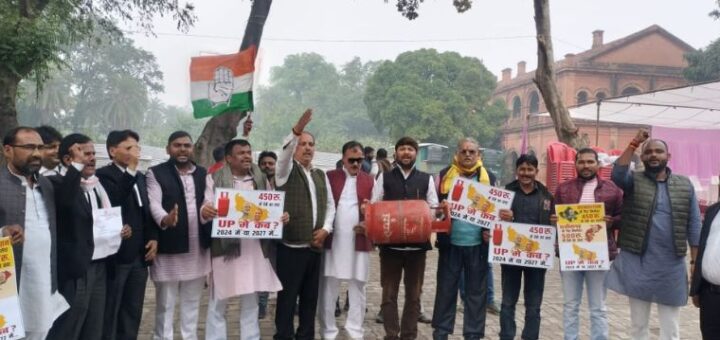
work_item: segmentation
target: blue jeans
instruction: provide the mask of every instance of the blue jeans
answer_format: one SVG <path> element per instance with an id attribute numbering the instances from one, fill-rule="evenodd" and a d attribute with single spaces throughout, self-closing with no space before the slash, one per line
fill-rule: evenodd
<path id="1" fill-rule="evenodd" d="M 508 265 L 501 265 L 502 280 L 502 299 L 500 317 L 500 331 L 499 335 L 501 340 L 513 340 L 516 334 L 515 311 L 516 306 L 519 296 L 522 278 L 524 273 L 524 282 L 523 289 L 525 304 L 525 323 L 521 338 L 524 340 L 538 340 L 539 334 L 541 317 L 540 312 L 544 288 L 546 269 L 524 267 Z"/>
<path id="2" fill-rule="evenodd" d="M 486 282 L 488 245 L 468 246 L 450 246 L 439 251 L 436 294 L 432 321 L 433 333 L 433 339 L 441 340 L 447 339 L 449 334 L 453 334 L 455 321 L 459 281 L 464 277 L 466 289 L 466 300 L 463 327 L 463 335 L 465 339 L 480 339 L 484 337 L 486 314 Z"/>
<path id="3" fill-rule="evenodd" d="M 564 297 L 563 321 L 564 323 L 564 340 L 573 340 L 578 339 L 579 327 L 579 307 L 582 300 L 583 284 L 587 285 L 587 295 L 590 314 L 591 327 L 590 336 L 590 340 L 607 340 L 609 334 L 607 316 L 607 311 L 605 302 L 606 298 L 606 290 L 604 282 L 607 271 L 567 271 L 561 273 Z"/>
<path id="4" fill-rule="evenodd" d="M 494 279 L 492 267 L 492 263 L 488 263 L 487 284 L 487 301 L 488 305 L 495 303 L 494 294 Z M 465 305 L 465 289 L 464 276 L 461 271 L 461 277 L 459 283 L 459 291 L 461 300 Z"/>

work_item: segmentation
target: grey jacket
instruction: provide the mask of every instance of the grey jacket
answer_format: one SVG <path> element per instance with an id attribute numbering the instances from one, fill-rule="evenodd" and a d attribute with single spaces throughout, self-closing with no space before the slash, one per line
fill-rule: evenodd
<path id="1" fill-rule="evenodd" d="M 8 225 L 17 224 L 24 228 L 25 218 L 26 189 L 22 185 L 21 180 L 10 172 L 6 166 L 0 167 L 0 227 Z M 49 180 L 43 176 L 37 175 L 37 181 L 48 215 L 52 246 L 51 251 L 51 291 L 55 292 L 57 288 L 57 244 L 56 221 L 56 213 L 54 197 L 54 190 L 53 186 Z M 15 260 L 19 288 L 19 282 L 22 277 L 21 272 L 23 256 L 23 246 L 21 244 L 12 246 Z"/>

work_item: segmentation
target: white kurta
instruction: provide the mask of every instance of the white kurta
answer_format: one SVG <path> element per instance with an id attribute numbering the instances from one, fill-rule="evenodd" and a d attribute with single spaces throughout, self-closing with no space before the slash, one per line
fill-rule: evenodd
<path id="1" fill-rule="evenodd" d="M 26 190 L 25 214 L 23 254 L 19 292 L 20 307 L 23 315 L 23 322 L 25 330 L 31 332 L 47 332 L 57 317 L 70 307 L 60 292 L 51 293 L 51 252 L 52 244 L 47 210 L 41 193 L 37 185 L 32 189 L 28 186 L 25 178 L 21 178 L 22 183 Z"/>
<path id="2" fill-rule="evenodd" d="M 368 278 L 368 273 L 369 257 L 368 252 L 355 251 L 355 233 L 353 229 L 359 222 L 358 198 L 357 193 L 357 177 L 347 175 L 346 171 L 347 178 L 337 206 L 333 229 L 333 234 L 332 249 L 325 251 L 323 275 L 334 277 L 338 279 L 345 280 L 352 279 L 366 282 Z"/>

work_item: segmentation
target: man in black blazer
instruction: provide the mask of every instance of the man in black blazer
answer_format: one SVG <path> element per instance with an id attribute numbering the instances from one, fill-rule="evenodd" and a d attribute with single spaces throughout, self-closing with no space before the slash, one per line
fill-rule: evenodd
<path id="1" fill-rule="evenodd" d="M 96 340 L 101 338 L 106 293 L 107 257 L 93 259 L 95 248 L 93 211 L 112 207 L 104 189 L 95 175 L 95 152 L 93 143 L 89 137 L 79 134 L 71 134 L 62 139 L 59 149 L 60 157 L 67 170 L 66 174 L 48 177 L 54 184 L 57 211 L 58 267 L 59 289 L 70 305 L 69 309 L 54 322 L 47 339 L 79 339 Z M 120 236 L 126 238 L 130 236 L 130 228 L 124 227 Z"/>
<path id="2" fill-rule="evenodd" d="M 720 324 L 717 319 L 720 314 L 720 217 L 718 213 L 720 209 L 720 201 L 710 206 L 706 211 L 702 229 L 698 254 L 695 263 L 691 262 L 692 274 L 690 293 L 694 305 L 700 309 L 700 326 L 703 339 L 720 339 Z"/>
<path id="3" fill-rule="evenodd" d="M 137 339 L 142 314 L 142 310 L 148 273 L 147 267 L 154 258 L 157 250 L 157 228 L 150 218 L 149 205 L 144 175 L 137 169 L 140 155 L 139 136 L 136 132 L 128 130 L 110 132 L 106 140 L 107 151 L 113 163 L 97 170 L 96 175 L 105 189 L 112 205 L 121 207 L 123 222 L 132 229 L 131 237 L 123 241 L 117 254 L 107 263 L 114 275 L 108 278 L 103 339 L 109 340 L 122 339 Z"/>

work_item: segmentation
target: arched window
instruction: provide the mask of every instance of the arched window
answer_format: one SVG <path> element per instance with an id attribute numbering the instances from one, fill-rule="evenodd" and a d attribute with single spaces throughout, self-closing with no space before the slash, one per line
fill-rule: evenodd
<path id="1" fill-rule="evenodd" d="M 607 98 L 607 96 L 605 92 L 599 91 L 601 92 L 597 92 L 596 96 L 596 100 L 603 100 Z"/>
<path id="2" fill-rule="evenodd" d="M 517 95 L 513 100 L 513 110 L 512 112 L 513 118 L 517 118 L 520 117 L 522 104 L 520 99 Z"/>
<path id="3" fill-rule="evenodd" d="M 642 92 L 637 88 L 633 86 L 630 86 L 626 88 L 621 92 L 622 97 L 623 96 L 629 96 L 639 94 Z"/>
<path id="4" fill-rule="evenodd" d="M 529 112 L 530 114 L 534 114 L 539 113 L 539 97 L 537 91 L 533 91 L 530 96 L 529 105 Z"/>
<path id="5" fill-rule="evenodd" d="M 581 91 L 577 93 L 577 104 L 580 105 L 581 105 L 586 103 L 588 99 L 588 95 L 586 91 Z"/>

